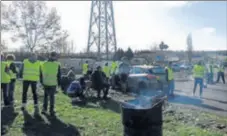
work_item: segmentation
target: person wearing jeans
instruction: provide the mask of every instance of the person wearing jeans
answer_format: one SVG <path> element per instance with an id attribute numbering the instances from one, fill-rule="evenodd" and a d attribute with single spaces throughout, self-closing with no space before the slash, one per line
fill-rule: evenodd
<path id="1" fill-rule="evenodd" d="M 60 63 L 56 61 L 57 59 L 57 53 L 55 52 L 51 52 L 50 55 L 50 57 L 48 61 L 44 62 L 42 66 L 41 67 L 41 83 L 44 87 L 44 100 L 43 105 L 42 114 L 46 114 L 48 106 L 48 98 L 50 101 L 50 108 L 49 106 L 50 115 L 53 117 L 55 117 L 55 112 L 54 108 L 55 102 L 55 93 L 58 85 L 59 87 L 60 85 L 61 76 L 60 67 Z"/>
<path id="2" fill-rule="evenodd" d="M 5 60 L 4 62 L 5 59 L 3 54 L 1 54 L 1 89 L 3 93 L 3 97 L 4 105 L 7 106 L 9 105 L 8 94 L 8 88 L 10 81 L 9 69 L 8 64 Z"/>
<path id="3" fill-rule="evenodd" d="M 194 66 L 193 71 L 194 79 L 194 83 L 193 96 L 195 96 L 195 92 L 198 84 L 200 85 L 200 98 L 202 97 L 203 89 L 204 86 L 202 85 L 204 85 L 203 80 L 205 72 L 205 69 L 203 65 L 202 67 L 202 62 L 200 62 L 202 61 L 198 62 L 198 64 Z"/>
<path id="4" fill-rule="evenodd" d="M 166 67 L 166 79 L 168 82 L 168 95 L 170 96 L 174 96 L 175 83 L 174 82 L 174 77 L 172 67 L 171 69 L 172 62 L 169 62 L 168 67 Z"/>
<path id="5" fill-rule="evenodd" d="M 9 102 L 12 106 L 14 103 L 14 94 L 16 79 L 18 73 L 16 67 L 14 63 L 15 59 L 15 56 L 12 54 L 8 54 L 6 58 L 7 60 L 8 65 L 9 63 L 10 76 L 11 80 L 9 86 Z"/>

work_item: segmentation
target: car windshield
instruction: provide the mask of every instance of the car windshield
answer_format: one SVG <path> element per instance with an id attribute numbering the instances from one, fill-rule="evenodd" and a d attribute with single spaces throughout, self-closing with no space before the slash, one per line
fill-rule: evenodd
<path id="1" fill-rule="evenodd" d="M 147 69 L 148 73 L 153 74 L 165 74 L 165 69 L 161 67 L 155 67 L 153 68 Z"/>

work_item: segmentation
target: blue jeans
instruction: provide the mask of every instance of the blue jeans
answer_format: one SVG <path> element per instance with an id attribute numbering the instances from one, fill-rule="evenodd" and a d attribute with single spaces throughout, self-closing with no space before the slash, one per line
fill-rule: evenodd
<path id="1" fill-rule="evenodd" d="M 174 80 L 170 80 L 169 82 L 168 80 L 168 95 L 173 95 L 175 87 L 175 83 Z"/>
<path id="2" fill-rule="evenodd" d="M 8 93 L 9 101 L 11 104 L 14 100 L 14 95 L 15 85 L 15 81 L 11 81 L 9 85 L 9 92 Z"/>
<path id="3" fill-rule="evenodd" d="M 194 82 L 194 86 L 193 93 L 195 94 L 196 89 L 198 84 L 199 84 L 200 88 L 200 96 L 202 96 L 203 88 L 204 87 L 203 84 L 204 86 L 203 82 L 203 78 L 195 78 Z"/>

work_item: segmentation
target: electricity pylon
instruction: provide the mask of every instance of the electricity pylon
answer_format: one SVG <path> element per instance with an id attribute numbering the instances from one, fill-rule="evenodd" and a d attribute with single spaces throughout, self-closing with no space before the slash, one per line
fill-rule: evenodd
<path id="1" fill-rule="evenodd" d="M 104 0 L 106 1 L 92 1 L 91 5 L 90 20 L 88 36 L 87 51 L 87 53 L 92 52 L 97 52 L 97 55 L 98 59 L 101 59 L 101 55 L 106 55 L 106 59 L 110 59 L 110 55 L 111 53 L 115 53 L 117 49 L 116 35 L 115 31 L 114 14 L 112 1 L 108 0 Z"/>

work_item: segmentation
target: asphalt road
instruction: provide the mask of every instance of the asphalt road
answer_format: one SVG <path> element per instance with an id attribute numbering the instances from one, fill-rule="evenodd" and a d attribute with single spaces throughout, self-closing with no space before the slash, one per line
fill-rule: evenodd
<path id="1" fill-rule="evenodd" d="M 176 81 L 175 84 L 175 94 L 176 94 L 175 98 L 170 99 L 170 102 L 175 103 L 184 104 L 193 106 L 205 109 L 206 110 L 212 111 L 215 112 L 220 112 L 227 115 L 227 84 L 219 83 L 212 85 L 207 85 L 207 88 L 204 88 L 203 95 L 201 99 L 199 97 L 199 86 L 197 86 L 196 94 L 195 98 L 192 94 L 193 90 L 193 81 L 188 81 L 184 82 Z"/>

